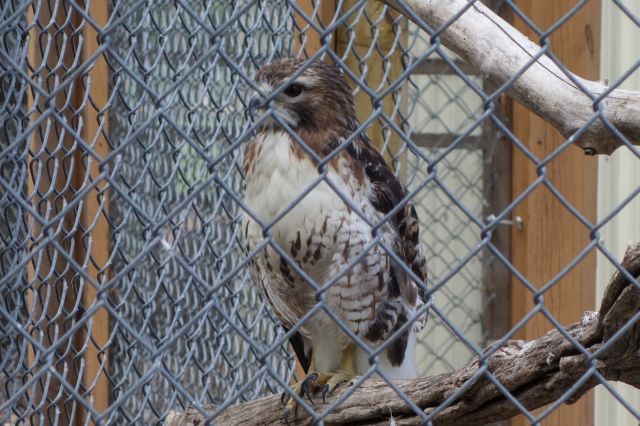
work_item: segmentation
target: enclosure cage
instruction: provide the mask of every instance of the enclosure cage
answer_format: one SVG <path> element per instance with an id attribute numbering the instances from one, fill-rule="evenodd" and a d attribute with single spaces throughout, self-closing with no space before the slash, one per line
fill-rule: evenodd
<path id="1" fill-rule="evenodd" d="M 366 133 L 411 195 L 418 212 L 434 307 L 415 347 L 421 376 L 456 371 L 477 356 L 476 350 L 504 337 L 512 328 L 511 232 L 523 223 L 516 214 L 502 214 L 514 200 L 511 128 L 503 96 L 495 96 L 489 108 L 484 95 L 499 89 L 398 10 L 378 1 L 225 1 L 165 0 L 143 1 L 7 0 L 0 7 L 0 162 L 0 239 L 0 421 L 9 424 L 152 424 L 163 422 L 171 410 L 183 410 L 192 405 L 213 407 L 213 415 L 230 405 L 282 392 L 295 376 L 296 360 L 280 325 L 249 276 L 247 256 L 241 244 L 243 177 L 241 163 L 253 122 L 246 112 L 256 69 L 277 58 L 292 57 L 332 63 L 342 68 L 354 95 L 359 121 L 367 124 Z M 500 16 L 520 11 L 509 1 L 484 1 Z"/>

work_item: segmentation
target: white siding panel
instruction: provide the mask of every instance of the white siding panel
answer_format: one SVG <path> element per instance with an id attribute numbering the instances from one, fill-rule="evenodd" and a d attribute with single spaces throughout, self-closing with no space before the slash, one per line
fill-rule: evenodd
<path id="1" fill-rule="evenodd" d="M 610 0 L 603 1 L 602 26 L 601 78 L 612 83 L 640 59 L 640 29 Z M 601 219 L 605 217 L 640 185 L 640 160 L 625 148 L 621 148 L 610 157 L 601 157 L 599 161 L 598 204 L 598 215 Z M 634 198 L 621 212 L 602 228 L 602 235 L 605 246 L 616 259 L 620 259 L 629 244 L 640 241 L 640 195 Z M 596 390 L 595 416 L 597 426 L 638 426 L 638 420 L 625 409 L 611 394 L 605 387 L 599 386 Z M 600 303 L 605 286 L 614 270 L 613 266 L 603 255 L 599 254 L 597 268 L 597 299 Z M 640 410 L 640 391 L 624 384 L 616 384 L 615 388 L 630 405 Z M 623 84 L 620 88 L 640 90 L 640 73 L 636 71 Z M 631 12 L 640 18 L 640 2 L 636 0 L 622 2 Z"/>

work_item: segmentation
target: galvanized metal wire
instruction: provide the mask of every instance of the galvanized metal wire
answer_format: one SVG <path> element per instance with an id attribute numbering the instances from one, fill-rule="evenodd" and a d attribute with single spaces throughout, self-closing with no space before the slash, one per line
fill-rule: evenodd
<path id="1" fill-rule="evenodd" d="M 97 23 L 89 0 L 7 0 L 0 5 L 0 317 L 0 421 L 4 423 L 47 423 L 145 424 L 162 421 L 170 410 L 215 404 L 209 420 L 231 404 L 283 391 L 292 380 L 295 360 L 286 341 L 294 330 L 284 331 L 249 278 L 248 258 L 240 246 L 243 177 L 239 166 L 245 142 L 257 125 L 244 112 L 255 89 L 251 78 L 261 65 L 279 57 L 323 56 L 342 66 L 352 80 L 359 103 L 384 94 L 397 107 L 373 109 L 361 130 L 382 135 L 382 149 L 406 185 L 419 214 L 430 271 L 430 319 L 418 343 L 423 375 L 454 370 L 478 355 L 482 363 L 478 374 L 490 378 L 533 423 L 541 420 L 570 397 L 569 392 L 541 414 L 530 413 L 488 372 L 482 347 L 491 339 L 507 339 L 487 326 L 490 313 L 505 308 L 491 282 L 490 264 L 500 264 L 540 296 L 555 280 L 539 291 L 518 273 L 490 236 L 509 217 L 518 201 L 508 206 L 492 204 L 490 192 L 502 190 L 493 173 L 500 140 L 527 154 L 527 147 L 513 135 L 495 106 L 496 92 L 443 47 L 438 36 L 444 30 L 410 22 L 384 5 L 372 15 L 363 2 L 339 3 L 331 22 L 320 20 L 321 2 L 314 2 L 311 13 L 292 0 L 234 2 L 182 0 L 110 1 L 106 26 Z M 528 190 L 545 185 L 592 233 L 591 243 L 567 267 L 579 262 L 593 246 L 617 263 L 598 238 L 603 223 L 590 223 L 547 179 L 545 165 L 568 147 L 566 143 L 547 158 L 530 157 L 539 169 L 539 178 Z M 586 1 L 579 2 L 552 28 L 542 31 L 509 0 L 498 5 L 512 10 L 538 34 L 541 50 L 563 68 L 549 47 L 549 35 L 579 11 Z M 107 65 L 108 96 L 105 104 L 96 101 L 90 71 L 103 59 Z M 401 70 L 414 69 L 402 78 L 387 71 L 382 81 L 373 82 L 367 63 L 381 55 L 384 70 L 400 57 Z M 325 411 L 314 414 L 318 422 L 377 370 L 377 360 L 356 385 Z M 356 45 L 357 26 L 365 22 L 372 28 L 371 46 Z M 427 424 L 446 404 L 427 415 L 389 382 Z M 99 49 L 83 57 L 89 30 L 95 32 Z M 98 318 L 109 318 L 105 341 L 94 337 Z M 543 312 L 556 327 L 562 328 L 541 301 L 528 316 Z M 98 221 L 108 223 L 108 242 L 97 240 Z M 391 25 L 392 41 L 380 39 L 377 27 Z M 99 125 L 96 134 L 86 133 L 88 111 Z M 591 365 L 582 378 L 599 377 L 593 355 Z M 312 32 L 325 34 L 320 47 L 313 47 Z M 96 403 L 97 392 L 107 391 L 106 407 Z M 104 138 L 108 154 L 97 154 L 97 141 Z M 338 320 L 321 299 L 316 307 Z M 640 26 L 623 2 L 614 3 Z M 270 238 L 266 224 L 267 243 L 289 258 Z M 594 117 L 604 119 L 595 99 Z M 625 207 L 621 203 L 604 221 Z M 512 335 L 519 330 L 501 324 Z M 369 352 L 373 358 L 387 346 Z M 96 255 L 95 246 L 109 248 Z M 448 401 L 467 389 L 465 384 Z M 638 418 L 638 409 L 625 405 Z M 624 404 L 622 395 L 609 389 Z"/>

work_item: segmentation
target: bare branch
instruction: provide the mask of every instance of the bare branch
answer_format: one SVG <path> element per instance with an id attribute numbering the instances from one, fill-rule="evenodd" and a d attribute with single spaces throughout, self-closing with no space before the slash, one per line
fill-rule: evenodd
<path id="1" fill-rule="evenodd" d="M 442 43 L 475 68 L 487 79 L 499 87 L 514 76 L 520 75 L 507 90 L 508 94 L 557 128 L 563 136 L 568 138 L 575 135 L 575 143 L 589 154 L 610 154 L 623 143 L 605 124 L 603 120 L 597 119 L 581 134 L 575 134 L 594 114 L 594 100 L 605 94 L 609 88 L 603 83 L 583 79 L 563 70 L 548 57 L 543 55 L 529 66 L 529 62 L 541 51 L 541 46 L 534 43 L 479 1 L 470 6 L 467 0 L 383 0 L 389 5 L 411 18 L 408 7 L 433 29 L 438 29 L 455 17 L 454 20 L 440 36 Z M 602 101 L 603 114 L 629 142 L 636 145 L 640 144 L 640 92 L 621 90 L 613 90 Z M 455 16 L 465 7 L 469 7 L 460 17 Z M 583 86 L 585 90 L 580 89 L 574 81 Z"/>
<path id="2" fill-rule="evenodd" d="M 559 330 L 551 330 L 543 337 L 530 341 L 512 340 L 493 352 L 486 362 L 487 369 L 524 407 L 531 410 L 556 401 L 591 368 L 584 355 Z M 477 359 L 458 371 L 436 376 L 398 382 L 398 387 L 429 415 L 464 384 L 473 381 L 472 386 L 432 419 L 436 425 L 480 425 L 512 417 L 521 412 L 482 371 Z M 617 271 L 607 287 L 600 312 L 586 312 L 581 321 L 568 327 L 566 331 L 591 353 L 595 352 L 640 311 L 640 289 L 637 284 L 629 282 L 624 274 Z M 398 424 L 418 424 L 420 420 L 383 380 L 373 379 L 366 382 L 324 419 L 325 424 L 361 423 L 366 424 L 388 424 L 391 413 Z M 597 369 L 607 380 L 621 381 L 640 388 L 640 322 L 636 322 L 625 334 L 616 338 L 597 360 Z M 268 425 L 280 423 L 283 410 L 279 396 L 271 396 L 230 407 L 215 419 L 218 424 Z M 164 424 L 171 426 L 199 424 L 205 418 L 196 409 L 190 409 L 185 412 L 172 412 Z M 640 243 L 629 248 L 621 264 L 634 277 L 640 276 Z M 600 382 L 590 375 L 583 386 L 571 395 L 567 403 L 574 403 L 588 390 Z M 295 424 L 310 424 L 310 417 L 300 409 Z M 327 406 L 316 396 L 316 412 L 322 412 Z M 327 402 L 333 403 L 344 390 L 342 386 Z"/>

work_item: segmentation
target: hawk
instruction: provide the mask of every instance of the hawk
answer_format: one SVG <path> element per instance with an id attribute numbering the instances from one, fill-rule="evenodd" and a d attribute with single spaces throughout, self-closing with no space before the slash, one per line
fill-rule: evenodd
<path id="1" fill-rule="evenodd" d="M 250 262 L 250 274 L 274 313 L 288 331 L 323 300 L 325 306 L 343 325 L 371 348 L 376 348 L 414 317 L 423 304 L 424 284 L 417 285 L 412 275 L 427 283 L 426 260 L 421 246 L 417 214 L 403 187 L 362 130 L 356 118 L 351 91 L 338 67 L 318 62 L 312 63 L 291 59 L 279 59 L 261 67 L 256 74 L 255 82 L 266 95 L 281 90 L 267 105 L 256 96 L 251 99 L 249 109 L 272 112 L 263 117 L 256 135 L 246 147 L 243 164 L 246 186 L 243 200 L 250 211 L 244 214 L 242 229 L 245 250 L 250 254 L 257 250 Z M 308 388 L 323 388 L 323 398 L 339 384 L 367 371 L 371 366 L 367 352 L 352 340 L 326 310 L 320 308 L 303 322 L 291 339 L 292 346 L 307 376 L 295 386 L 295 393 L 309 395 Z M 415 378 L 413 354 L 418 328 L 427 320 L 424 316 L 407 327 L 380 353 L 378 369 L 391 379 Z M 284 419 L 296 408 L 295 398 L 288 398 Z"/>

